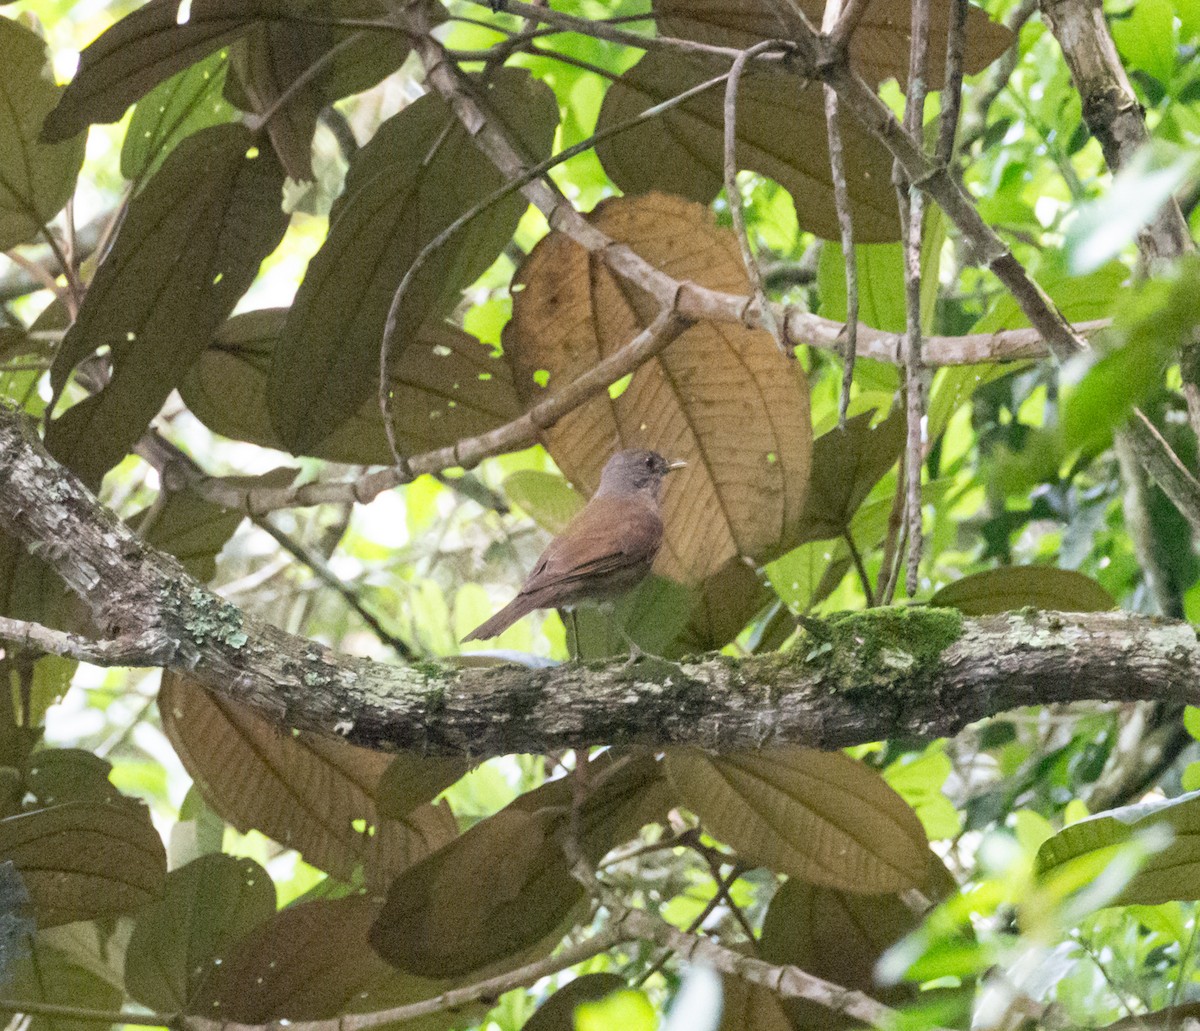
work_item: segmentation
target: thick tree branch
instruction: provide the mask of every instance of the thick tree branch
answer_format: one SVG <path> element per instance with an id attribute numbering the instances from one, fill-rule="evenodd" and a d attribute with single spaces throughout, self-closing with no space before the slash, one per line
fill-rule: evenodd
<path id="1" fill-rule="evenodd" d="M 405 667 L 334 655 L 329 649 L 262 623 L 212 594 L 185 574 L 177 561 L 150 548 L 48 455 L 22 416 L 0 408 L 0 526 L 49 563 L 92 608 L 96 624 L 118 642 L 143 641 L 145 652 L 105 656 L 105 649 L 58 634 L 43 638 L 59 651 L 98 661 L 164 666 L 188 675 L 213 691 L 251 705 L 281 726 L 343 736 L 358 745 L 477 757 L 636 741 L 655 747 L 687 743 L 726 752 L 792 742 L 829 749 L 899 735 L 930 737 L 952 734 L 967 723 L 1020 705 L 1093 700 L 1200 701 L 1200 646 L 1190 625 L 1117 613 L 1080 615 L 1021 613 L 962 621 L 948 610 L 886 609 L 809 625 L 811 638 L 787 653 L 737 660 L 715 655 L 673 664 L 650 659 L 628 668 L 621 662 L 533 669 L 513 665 L 459 669 L 427 662 Z M 13 635 L 36 645 L 42 633 L 19 625 Z"/>

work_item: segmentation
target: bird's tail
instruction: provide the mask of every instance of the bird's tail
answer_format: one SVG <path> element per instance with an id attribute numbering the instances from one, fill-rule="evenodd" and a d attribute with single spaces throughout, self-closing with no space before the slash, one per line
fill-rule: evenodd
<path id="1" fill-rule="evenodd" d="M 463 643 L 473 640 L 483 640 L 496 637 L 518 620 L 540 606 L 531 594 L 519 594 L 516 598 L 462 639 Z"/>

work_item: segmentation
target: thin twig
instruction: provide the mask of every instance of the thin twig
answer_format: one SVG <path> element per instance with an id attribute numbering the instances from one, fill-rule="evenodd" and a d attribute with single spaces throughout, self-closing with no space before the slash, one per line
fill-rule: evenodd
<path id="1" fill-rule="evenodd" d="M 845 344 L 843 354 L 843 375 L 839 407 L 839 428 L 845 429 L 858 346 L 859 301 L 855 245 L 842 139 L 839 123 L 839 106 L 837 92 L 827 84 L 823 84 L 829 156 L 842 249 L 847 302 Z"/>
<path id="2" fill-rule="evenodd" d="M 341 54 L 361 41 L 366 35 L 366 30 L 358 30 L 347 35 L 309 64 L 268 106 L 266 110 L 247 120 L 250 128 L 257 133 L 266 127 L 279 111 L 315 79 Z"/>
<path id="3" fill-rule="evenodd" d="M 874 607 L 875 601 L 869 577 L 860 551 L 848 526 L 843 532 L 843 537 L 848 547 L 859 579 L 866 598 L 867 607 Z"/>
<path id="4" fill-rule="evenodd" d="M 735 236 L 738 242 L 749 283 L 765 325 L 785 357 L 793 357 L 765 294 L 760 269 L 751 248 L 746 226 L 741 196 L 737 184 L 737 109 L 738 91 L 744 68 L 748 62 L 765 53 L 789 49 L 789 45 L 783 41 L 765 40 L 741 52 L 734 62 L 727 79 L 724 100 L 724 134 L 723 171 L 724 187 Z"/>

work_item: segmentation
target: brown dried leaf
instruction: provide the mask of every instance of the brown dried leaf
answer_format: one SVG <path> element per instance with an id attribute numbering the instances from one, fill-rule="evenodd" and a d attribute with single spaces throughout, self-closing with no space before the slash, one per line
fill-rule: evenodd
<path id="1" fill-rule="evenodd" d="M 162 842 L 141 806 L 95 802 L 72 802 L 0 819 L 0 855 L 14 863 L 31 898 L 39 928 L 131 912 L 147 904 L 161 892 L 166 872 L 166 857 Z"/>
<path id="2" fill-rule="evenodd" d="M 776 179 L 792 196 L 800 227 L 826 239 L 840 238 L 828 153 L 822 86 L 777 68 L 748 68 L 739 88 L 737 165 Z M 718 85 L 661 114 L 599 143 L 595 150 L 609 176 L 626 194 L 665 190 L 708 205 L 723 187 L 724 89 Z M 846 113 L 840 119 L 856 240 L 863 243 L 898 240 L 899 227 L 889 151 Z M 608 89 L 596 127 L 602 130 L 631 118 L 728 69 L 726 64 L 656 50 L 647 54 Z"/>
<path id="3" fill-rule="evenodd" d="M 392 757 L 313 734 L 291 734 L 272 725 L 245 706 L 217 696 L 177 675 L 165 672 L 158 702 L 163 728 L 208 804 L 242 832 L 253 828 L 298 851 L 307 862 L 345 881 L 361 866 L 368 885 L 381 885 L 457 836 L 457 826 L 447 807 L 421 806 L 401 822 L 381 817 L 377 799 L 378 784 Z"/>
<path id="4" fill-rule="evenodd" d="M 802 511 L 808 483 L 812 442 L 807 383 L 800 367 L 782 356 L 769 334 L 729 324 L 699 323 L 681 334 L 661 355 L 640 367 L 619 397 L 597 396 L 541 435 L 544 444 L 573 485 L 592 493 L 608 455 L 619 447 L 648 446 L 689 465 L 669 479 L 664 499 L 665 541 L 655 569 L 662 574 L 694 585 L 740 554 L 760 561 L 778 549 Z M 513 367 L 516 390 L 530 406 L 547 394 L 534 375 L 549 372 L 548 390 L 564 385 L 628 342 L 652 320 L 656 309 L 649 297 L 615 277 L 605 266 L 564 235 L 552 234 L 537 245 L 518 273 L 513 316 L 504 333 L 505 352 Z M 711 214 L 700 205 L 662 194 L 606 201 L 588 217 L 592 223 L 674 277 L 718 290 L 747 293 L 747 279 L 733 234 L 715 226 Z"/>
<path id="5" fill-rule="evenodd" d="M 780 38 L 780 20 L 769 0 L 654 0 L 654 8 L 660 33 L 744 49 L 762 40 Z M 873 85 L 893 76 L 903 84 L 907 78 L 911 16 L 911 0 L 872 0 L 851 39 L 850 52 L 852 68 Z M 1010 30 L 990 20 L 984 10 L 969 4 L 965 31 L 964 70 L 973 75 L 995 60 L 1015 41 Z M 925 78 L 929 89 L 940 89 L 943 83 L 948 20 L 952 5 L 950 0 L 930 0 L 929 57 Z M 798 0 L 798 5 L 812 24 L 820 25 L 825 9 L 824 0 Z"/>
<path id="6" fill-rule="evenodd" d="M 829 753 L 788 745 L 761 752 L 711 756 L 697 749 L 668 750 L 665 764 L 672 784 L 709 832 L 732 847 L 741 857 L 780 873 L 843 890 L 872 893 L 891 892 L 922 885 L 928 877 L 929 853 L 923 827 L 914 812 L 877 772 L 839 752 Z"/>
<path id="7" fill-rule="evenodd" d="M 359 894 L 334 900 L 317 900 L 291 905 L 245 936 L 223 958 L 219 968 L 204 986 L 190 1010 L 207 1017 L 259 1025 L 276 1020 L 323 1020 L 346 1013 L 369 1012 L 435 997 L 446 989 L 444 984 L 401 973 L 386 964 L 369 946 L 366 933 L 380 911 L 377 901 Z M 463 1021 L 462 1011 L 451 1013 L 443 1012 L 403 1024 L 404 1031 L 434 1031 Z"/>
<path id="8" fill-rule="evenodd" d="M 405 346 L 395 366 L 394 387 L 397 439 L 401 454 L 409 455 L 448 445 L 461 439 L 483 433 L 516 418 L 521 410 L 507 365 L 491 356 L 491 349 L 458 328 L 443 322 L 427 325 Z M 242 313 L 224 323 L 179 388 L 187 407 L 210 429 L 224 436 L 287 451 L 271 424 L 266 399 L 267 377 L 289 309 L 275 308 Z M 356 412 L 316 444 L 298 453 L 349 464 L 386 464 L 392 461 L 377 400 L 371 395 Z"/>

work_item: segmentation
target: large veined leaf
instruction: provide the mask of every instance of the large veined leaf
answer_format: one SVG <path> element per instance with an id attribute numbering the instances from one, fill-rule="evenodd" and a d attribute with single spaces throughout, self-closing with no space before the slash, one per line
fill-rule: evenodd
<path id="1" fill-rule="evenodd" d="M 371 933 L 371 943 L 386 960 L 404 971 L 424 977 L 456 977 L 500 963 L 510 964 L 548 951 L 568 928 L 570 917 L 583 897 L 582 887 L 572 875 L 556 835 L 566 824 L 572 801 L 570 784 L 560 779 L 518 798 L 500 812 L 476 824 L 442 850 L 398 876 Z M 643 824 L 662 817 L 670 805 L 658 763 L 646 756 L 613 773 L 586 802 L 581 813 L 581 848 L 595 862 L 615 845 L 632 837 Z M 592 764 L 602 771 L 609 760 L 601 759 Z"/>
<path id="2" fill-rule="evenodd" d="M 336 99 L 369 88 L 402 65 L 410 50 L 410 38 L 400 33 L 331 24 L 334 18 L 361 20 L 384 19 L 390 14 L 387 4 L 378 0 L 309 0 L 304 7 L 305 21 L 258 23 L 230 48 L 235 75 L 227 84 L 226 95 L 243 110 L 258 112 L 276 109 L 266 128 L 276 152 L 291 177 L 298 180 L 312 179 L 311 142 L 321 109 Z M 319 71 L 313 76 L 309 70 L 319 64 Z"/>
<path id="3" fill-rule="evenodd" d="M 147 814 L 134 805 L 88 802 L 74 802 L 0 819 L 0 854 L 14 863 L 30 896 L 39 928 L 110 915 L 133 912 L 150 901 L 160 892 L 166 872 L 164 847 Z"/>
<path id="4" fill-rule="evenodd" d="M 780 38 L 780 19 L 770 0 L 656 0 L 653 5 L 660 31 L 665 35 L 680 36 L 719 45 L 745 49 L 762 40 Z M 871 0 L 850 42 L 851 66 L 872 84 L 894 77 L 902 83 L 907 80 L 911 23 L 910 0 Z M 968 5 L 963 62 L 967 74 L 978 72 L 1000 56 L 1015 40 L 1010 30 L 990 20 L 982 9 Z M 941 89 L 952 0 L 931 0 L 929 7 L 929 56 L 924 79 L 931 89 Z M 824 0 L 798 0 L 798 5 L 812 24 L 821 25 L 825 7 Z"/>
<path id="5" fill-rule="evenodd" d="M 737 166 L 764 174 L 780 183 L 793 196 L 799 227 L 831 240 L 839 236 L 828 152 L 822 86 L 777 68 L 751 67 L 744 76 L 739 89 Z M 626 193 L 672 192 L 707 205 L 723 187 L 724 89 L 718 85 L 651 119 L 599 143 L 595 150 L 610 178 Z M 887 150 L 847 114 L 840 118 L 856 240 L 863 242 L 896 240 L 900 235 L 895 194 L 890 178 L 892 160 Z M 728 69 L 715 61 L 654 50 L 613 83 L 606 94 L 597 126 L 603 130 L 633 117 Z"/>
<path id="6" fill-rule="evenodd" d="M 316 900 L 290 905 L 243 937 L 237 945 L 226 951 L 218 968 L 199 991 L 190 1010 L 205 1017 L 260 1024 L 275 1020 L 321 1020 L 347 1013 L 368 1012 L 431 998 L 445 990 L 445 984 L 404 974 L 387 965 L 368 945 L 367 933 L 380 905 L 368 896 L 354 895 L 333 900 Z M 404 1031 L 430 1031 L 462 1024 L 464 1012 L 443 1012 L 403 1024 Z"/>
<path id="7" fill-rule="evenodd" d="M 289 219 L 281 210 L 282 170 L 271 155 L 259 151 L 249 130 L 237 124 L 206 128 L 182 141 L 133 202 L 111 251 L 101 264 L 52 369 L 52 381 L 59 390 L 78 361 L 102 347 L 110 348 L 113 374 L 104 389 L 72 407 L 49 426 L 47 448 L 93 486 L 126 454 L 256 276 L 259 266 L 281 241 Z"/>
<path id="8" fill-rule="evenodd" d="M 217 556 L 244 519 L 243 513 L 226 508 L 186 490 L 160 494 L 154 505 L 136 521 L 139 532 L 150 544 L 179 558 L 186 571 L 202 583 L 207 583 L 215 574 Z"/>
<path id="9" fill-rule="evenodd" d="M 311 734 L 286 735 L 244 706 L 216 696 L 177 675 L 165 674 L 158 701 L 164 730 L 208 803 L 224 818 L 240 830 L 256 829 L 302 854 L 306 861 L 346 881 L 361 867 L 368 884 L 379 885 L 455 837 L 458 829 L 447 807 L 422 806 L 409 813 L 404 821 L 383 818 L 375 794 L 390 760 L 388 755 Z"/>
<path id="10" fill-rule="evenodd" d="M 697 814 L 706 830 L 733 848 L 745 860 L 819 885 L 863 893 L 891 892 L 922 885 L 928 876 L 929 856 L 925 833 L 915 813 L 878 773 L 840 753 L 826 753 L 798 747 L 782 747 L 756 753 L 710 756 L 697 749 L 674 749 L 667 752 L 667 774 L 685 804 Z"/>
<path id="11" fill-rule="evenodd" d="M 38 142 L 42 119 L 56 104 L 62 91 L 55 83 L 48 61 L 45 42 L 28 28 L 8 18 L 0 17 L 0 148 L 0 252 L 32 239 L 62 208 L 73 193 L 84 156 L 83 140 L 54 145 Z"/>
<path id="12" fill-rule="evenodd" d="M 377 392 L 381 339 L 394 291 L 424 245 L 503 183 L 499 172 L 479 151 L 445 102 L 431 92 L 386 121 L 352 161 L 344 191 L 332 209 L 329 236 L 309 265 L 276 349 L 268 390 L 272 425 L 286 449 L 304 451 L 331 434 Z M 527 202 L 516 192 L 472 221 L 433 256 L 414 277 L 397 318 L 396 358 L 420 340 L 422 326 L 445 315 L 459 301 L 461 291 L 491 265 L 511 236 Z M 549 153 L 558 113 L 552 92 L 523 71 L 509 69 L 491 78 L 484 100 L 534 161 Z"/>
<path id="13" fill-rule="evenodd" d="M 46 1004 L 118 1012 L 126 998 L 118 980 L 114 982 L 94 961 L 99 950 L 98 942 L 92 955 L 82 955 L 57 940 L 60 930 L 53 929 L 34 936 L 29 943 L 28 953 L 17 962 L 4 986 L 6 997 Z M 30 1015 L 21 1025 L 24 1031 L 95 1031 L 95 1024 L 52 1015 Z M 100 936 L 92 931 L 94 940 Z"/>
<path id="14" fill-rule="evenodd" d="M 228 69 L 227 59 L 222 54 L 214 54 L 173 76 L 153 89 L 134 108 L 122 147 L 120 160 L 121 174 L 128 180 L 144 181 L 151 176 L 172 149 L 188 136 L 202 128 L 233 120 L 236 111 L 221 95 Z"/>
<path id="15" fill-rule="evenodd" d="M 1007 566 L 966 576 L 937 591 L 930 600 L 929 604 L 956 608 L 965 614 L 974 616 L 999 613 L 1032 606 L 1040 609 L 1073 612 L 1109 611 L 1116 606 L 1116 602 L 1106 589 L 1094 579 L 1076 571 L 1046 566 Z"/>
<path id="16" fill-rule="evenodd" d="M 650 447 L 689 464 L 668 480 L 663 502 L 665 539 L 655 570 L 686 583 L 699 583 L 739 554 L 761 560 L 782 547 L 804 506 L 811 456 L 811 429 L 806 379 L 799 365 L 782 356 L 768 332 L 703 321 L 687 329 L 658 356 L 640 367 L 620 395 L 600 394 L 542 433 L 542 441 L 575 487 L 592 493 L 608 455 L 622 447 Z M 634 338 L 655 317 L 654 303 L 613 275 L 604 264 L 562 234 L 551 234 L 537 245 L 518 273 L 513 315 L 504 333 L 505 354 L 513 365 L 516 389 L 529 406 L 571 381 Z M 655 195 L 606 201 L 588 217 L 593 224 L 672 276 L 718 290 L 747 293 L 747 279 L 733 234 L 717 227 L 704 207 L 675 197 Z"/>
<path id="17" fill-rule="evenodd" d="M 270 919 L 276 912 L 275 886 L 267 872 L 252 860 L 217 853 L 203 856 L 167 875 L 163 897 L 142 911 L 137 918 L 125 955 L 125 984 L 130 994 L 145 1006 L 164 1012 L 184 1012 L 219 968 L 220 955 L 258 925 Z"/>
<path id="18" fill-rule="evenodd" d="M 428 323 L 405 347 L 393 371 L 397 442 L 402 454 L 411 455 L 494 429 L 521 414 L 508 366 L 472 336 L 445 322 Z M 218 329 L 210 345 L 190 369 L 178 390 L 189 408 L 210 429 L 224 436 L 282 450 L 286 447 L 271 425 L 266 392 L 272 361 L 287 316 L 287 309 L 263 309 L 234 316 Z M 391 459 L 378 401 L 372 392 L 355 413 L 301 453 L 349 464 L 387 464 Z"/>
<path id="19" fill-rule="evenodd" d="M 186 21 L 179 21 L 180 0 L 150 0 L 117 22 L 82 51 L 78 71 L 58 105 L 45 121 L 43 136 L 52 141 L 67 139 L 93 123 L 113 122 L 121 118 L 128 106 L 150 91 L 154 86 L 198 61 L 246 31 L 261 16 L 286 10 L 286 0 L 193 0 Z"/>
<path id="20" fill-rule="evenodd" d="M 1141 803 L 1107 811 L 1071 824 L 1046 840 L 1037 852 L 1036 867 L 1041 877 L 1075 876 L 1084 884 L 1101 874 L 1123 848 L 1142 835 L 1153 836 L 1149 853 L 1116 896 L 1103 899 L 1105 905 L 1154 905 L 1173 900 L 1194 900 L 1200 896 L 1200 791 L 1194 791 L 1169 800 Z"/>

